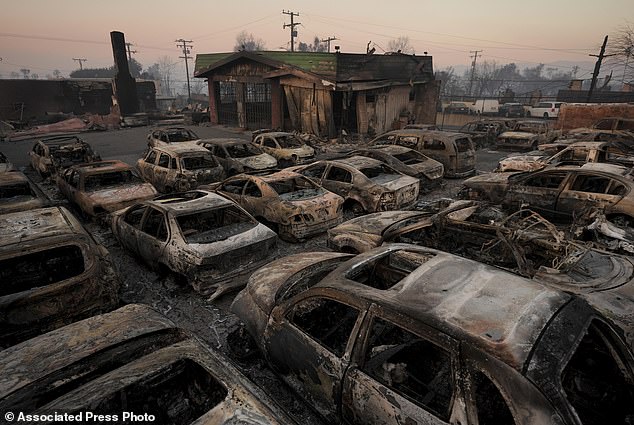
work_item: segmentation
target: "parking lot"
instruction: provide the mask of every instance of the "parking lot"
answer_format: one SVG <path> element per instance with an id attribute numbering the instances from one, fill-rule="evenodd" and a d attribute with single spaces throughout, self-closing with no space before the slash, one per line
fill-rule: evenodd
<path id="1" fill-rule="evenodd" d="M 179 326 L 190 330 L 207 343 L 232 357 L 227 341 L 227 336 L 238 327 L 238 319 L 228 311 L 235 293 L 225 295 L 211 303 L 189 286 L 178 282 L 172 277 L 161 276 L 151 270 L 138 259 L 132 256 L 117 242 L 109 228 L 90 220 L 84 220 L 84 225 L 93 236 L 109 250 L 122 279 L 121 298 L 126 303 L 141 303 L 149 305 L 163 313 Z M 80 135 L 105 159 L 119 159 L 133 165 L 147 149 L 147 135 L 151 128 L 139 127 L 114 131 L 85 133 Z M 301 423 L 320 423 L 321 419 L 301 401 L 292 394 L 270 369 L 261 357 L 256 356 L 245 360 L 233 359 L 243 371 L 270 394 Z M 28 152 L 34 144 L 33 139 L 14 142 L 2 142 L 0 148 L 16 166 L 30 175 L 49 196 L 63 204 L 67 203 L 50 179 L 42 180 L 28 165 Z M 312 251 L 328 251 L 325 233 L 301 243 L 292 244 L 280 240 L 270 259 L 285 257 L 296 253 Z M 225 137 L 234 137 L 249 140 L 251 134 L 225 127 L 190 127 L 202 138 Z M 421 195 L 419 200 L 424 201 L 454 196 L 462 179 L 444 179 L 439 188 Z M 477 170 L 490 171 L 496 166 L 497 160 L 506 154 L 499 152 L 482 150 L 477 152 Z"/>

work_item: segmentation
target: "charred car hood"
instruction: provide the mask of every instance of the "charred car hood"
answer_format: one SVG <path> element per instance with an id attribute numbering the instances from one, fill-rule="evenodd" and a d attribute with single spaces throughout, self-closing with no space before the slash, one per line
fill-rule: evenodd
<path id="1" fill-rule="evenodd" d="M 87 194 L 87 197 L 93 205 L 98 205 L 111 212 L 120 208 L 121 205 L 125 206 L 131 201 L 148 199 L 156 195 L 157 193 L 153 186 L 147 182 L 142 184 L 128 185 L 95 191 Z"/>
<path id="2" fill-rule="evenodd" d="M 399 176 L 395 178 L 391 177 L 394 175 L 385 175 L 385 178 L 381 175 L 374 178 L 370 180 L 375 183 L 390 191 L 396 191 L 405 187 L 418 184 L 418 179 L 408 176 Z"/>
<path id="3" fill-rule="evenodd" d="M 263 152 L 262 154 L 250 157 L 242 158 L 236 158 L 236 161 L 246 167 L 256 170 L 261 170 L 277 166 L 277 160 L 272 156 Z"/>
<path id="4" fill-rule="evenodd" d="M 216 256 L 248 246 L 252 245 L 255 243 L 277 237 L 276 233 L 263 224 L 259 223 L 246 231 L 231 235 L 225 238 L 207 243 L 191 243 L 187 244 L 188 248 L 195 254 L 198 260 L 199 264 L 206 264 L 214 261 Z"/>
<path id="5" fill-rule="evenodd" d="M 507 172 L 505 173 L 487 173 L 475 176 L 468 179 L 464 181 L 464 185 L 468 187 L 474 187 L 501 186 L 507 186 L 509 183 L 509 178 L 513 175 L 518 174 L 513 172 Z"/>
<path id="6" fill-rule="evenodd" d="M 527 132 L 510 131 L 502 133 L 498 137 L 498 138 L 507 139 L 530 139 L 538 137 L 536 134 Z"/>
<path id="7" fill-rule="evenodd" d="M 347 233 L 362 233 L 376 235 L 382 235 L 384 231 L 395 223 L 402 220 L 420 215 L 421 216 L 426 214 L 414 211 L 391 211 L 385 212 L 374 213 L 352 219 L 345 222 L 329 230 L 329 234 L 333 235 Z"/>

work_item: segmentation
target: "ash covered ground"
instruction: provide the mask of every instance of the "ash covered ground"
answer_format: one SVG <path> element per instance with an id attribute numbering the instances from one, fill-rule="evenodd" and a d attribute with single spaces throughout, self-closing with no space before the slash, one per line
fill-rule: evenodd
<path id="1" fill-rule="evenodd" d="M 240 327 L 239 319 L 230 312 L 230 306 L 237 292 L 227 294 L 212 302 L 193 291 L 191 287 L 178 281 L 172 276 L 162 276 L 153 271 L 121 247 L 106 224 L 83 220 L 84 225 L 97 241 L 108 249 L 122 279 L 121 296 L 123 303 L 141 303 L 149 305 L 164 314 L 179 326 L 191 331 L 211 347 L 225 353 L 250 378 L 270 395 L 301 424 L 320 424 L 324 423 L 312 409 L 291 392 L 257 353 L 247 359 L 238 359 L 230 349 L 226 338 Z M 98 150 L 104 159 L 121 159 L 134 165 L 133 158 L 140 157 L 145 148 L 145 135 L 149 130 L 146 128 L 80 135 Z M 50 179 L 43 180 L 27 167 L 28 158 L 15 159 L 18 151 L 27 152 L 34 141 L 23 141 L 10 146 L 9 153 L 4 145 L 1 149 L 22 169 L 53 199 L 68 207 L 79 216 L 78 211 L 69 206 Z M 279 240 L 277 248 L 271 255 L 270 260 L 301 252 L 328 251 L 324 234 L 301 243 L 293 244 Z M 418 197 L 421 203 L 442 198 L 454 198 L 461 184 L 461 179 L 444 179 L 441 187 Z M 495 167 L 499 158 L 505 154 L 491 151 L 478 151 L 478 171 L 490 171 Z M 200 127 L 194 129 L 203 137 L 226 137 L 227 130 Z M 237 137 L 248 139 L 247 134 L 237 134 Z M 125 138 L 128 142 L 122 143 Z"/>

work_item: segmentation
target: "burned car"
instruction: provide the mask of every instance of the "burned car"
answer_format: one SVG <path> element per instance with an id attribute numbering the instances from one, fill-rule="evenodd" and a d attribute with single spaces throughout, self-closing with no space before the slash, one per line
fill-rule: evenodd
<path id="1" fill-rule="evenodd" d="M 139 203 L 112 215 L 112 231 L 121 244 L 160 272 L 170 271 L 185 278 L 197 292 L 215 299 L 224 293 L 244 284 L 237 278 L 263 263 L 276 244 L 276 234 L 267 227 L 259 223 L 248 213 L 235 203 L 215 193 L 197 190 L 188 192 L 165 195 Z"/>
<path id="2" fill-rule="evenodd" d="M 128 423 L 183 424 L 213 425 L 224 424 L 280 425 L 293 423 L 267 395 L 250 381 L 220 353 L 212 350 L 185 330 L 180 329 L 160 313 L 145 305 L 131 304 L 112 312 L 71 324 L 0 352 L 0 408 L 4 412 L 15 412 L 16 422 L 20 422 L 17 412 L 40 417 L 33 422 Z"/>
<path id="3" fill-rule="evenodd" d="M 223 167 L 227 176 L 231 176 L 241 173 L 265 172 L 274 170 L 277 166 L 277 160 L 272 156 L 266 153 L 261 149 L 248 142 L 241 139 L 206 139 L 198 142 L 198 144 L 209 150 L 216 159 Z"/>
<path id="4" fill-rule="evenodd" d="M 426 211 L 400 211 L 377 213 L 353 219 L 329 230 L 328 235 L 328 246 L 340 252 L 355 253 L 364 252 L 377 247 L 384 243 L 399 242 L 416 244 L 446 251 L 487 264 L 493 265 L 572 293 L 589 293 L 606 290 L 630 283 L 634 278 L 634 264 L 631 258 L 594 248 L 585 243 L 571 239 L 534 211 L 521 210 L 509 215 L 491 205 L 474 201 L 457 201 L 449 203 L 443 200 L 438 202 L 440 211 L 431 215 Z"/>
<path id="5" fill-rule="evenodd" d="M 1 151 L 0 153 L 0 173 L 9 171 L 13 171 L 14 169 L 13 165 L 6 156 Z"/>
<path id="6" fill-rule="evenodd" d="M 473 121 L 465 124 L 458 130 L 460 133 L 469 134 L 477 149 L 481 149 L 490 146 L 494 144 L 499 134 L 510 129 L 510 125 L 514 122 L 505 120 L 499 120 L 488 119 L 484 120 Z"/>
<path id="7" fill-rule="evenodd" d="M 413 130 L 397 130 L 388 132 L 374 139 L 370 143 L 371 148 L 388 145 L 399 145 L 416 150 L 443 164 L 445 177 L 461 178 L 475 173 L 475 146 L 468 135 L 460 133 L 411 129 Z"/>
<path id="8" fill-rule="evenodd" d="M 470 423 L 491 424 L 514 423 L 520 425 L 626 423 L 634 413 L 634 359 L 631 336 L 632 322 L 625 330 L 592 308 L 584 299 L 489 266 L 429 248 L 405 244 L 390 244 L 354 257 L 333 253 L 305 253 L 277 260 L 253 273 L 246 288 L 236 297 L 230 309 L 239 316 L 267 360 L 298 394 L 306 399 L 332 423 L 339 419 L 356 424 L 421 423 L 427 424 Z"/>
<path id="9" fill-rule="evenodd" d="M 142 181 L 131 166 L 121 161 L 111 160 L 77 165 L 70 167 L 57 176 L 56 180 L 58 188 L 71 202 L 78 207 L 83 214 L 94 217 L 104 215 L 126 207 L 137 201 L 149 199 L 157 195 L 156 189 L 150 184 Z"/>
<path id="10" fill-rule="evenodd" d="M 634 147 L 629 146 L 618 142 L 576 142 L 569 145 L 565 148 L 552 156 L 542 155 L 533 157 L 529 157 L 521 155 L 517 156 L 510 156 L 499 161 L 496 171 L 500 172 L 515 171 L 532 171 L 537 170 L 549 165 L 582 165 L 586 163 L 609 163 L 631 167 L 634 166 Z"/>
<path id="11" fill-rule="evenodd" d="M 315 156 L 315 152 L 313 148 L 307 145 L 292 133 L 272 131 L 270 132 L 258 132 L 254 133 L 253 144 L 277 159 L 279 166 L 283 168 L 293 165 L 309 163 L 313 161 Z"/>
<path id="12" fill-rule="evenodd" d="M 404 208 L 414 203 L 418 197 L 421 182 L 417 179 L 400 173 L 381 161 L 363 156 L 356 155 L 348 158 L 329 161 L 319 161 L 310 165 L 295 167 L 295 171 L 312 179 L 327 189 L 345 198 L 344 211 L 350 216 L 354 216 L 369 212 L 384 211 Z"/>
<path id="13" fill-rule="evenodd" d="M 536 150 L 540 144 L 549 143 L 556 139 L 559 134 L 552 130 L 547 122 L 540 120 L 518 120 L 511 130 L 502 133 L 497 136 L 496 148 L 503 148 L 525 150 Z"/>
<path id="14" fill-rule="evenodd" d="M 376 159 L 387 164 L 396 170 L 406 175 L 418 178 L 428 188 L 436 184 L 438 184 L 444 173 L 444 166 L 439 162 L 434 160 L 415 150 L 396 145 L 389 145 L 367 149 L 358 149 L 350 153 L 351 156 L 358 155 Z"/>
<path id="15" fill-rule="evenodd" d="M 100 161 L 101 157 L 96 153 L 88 143 L 76 136 L 55 136 L 37 141 L 29 153 L 31 167 L 39 173 L 43 177 L 56 174 L 62 170 L 76 164 L 86 163 Z"/>
<path id="16" fill-rule="evenodd" d="M 155 130 L 148 134 L 148 146 L 151 147 L 163 146 L 173 144 L 184 142 L 196 141 L 200 140 L 200 137 L 190 130 L 183 127 L 169 127 L 167 128 Z"/>
<path id="17" fill-rule="evenodd" d="M 264 176 L 258 176 L 242 174 L 227 179 L 214 188 L 219 193 L 234 200 L 259 220 L 274 230 L 283 239 L 294 242 L 324 232 L 329 228 L 341 223 L 343 219 L 342 211 L 343 199 L 299 174 L 286 170 Z"/>
<path id="18" fill-rule="evenodd" d="M 223 168 L 207 149 L 194 143 L 180 143 L 182 144 L 150 148 L 143 158 L 138 159 L 136 166 L 141 176 L 147 181 L 153 184 L 158 191 L 164 193 L 177 192 L 191 190 L 202 184 L 206 184 L 222 180 L 225 176 Z"/>
<path id="19" fill-rule="evenodd" d="M 0 173 L 0 214 L 3 213 L 35 209 L 50 206 L 51 202 L 41 189 L 23 173 L 18 171 L 11 171 Z"/>
<path id="20" fill-rule="evenodd" d="M 0 347 L 6 347 L 25 339 L 80 319 L 116 308 L 118 304 L 119 279 L 113 266 L 108 252 L 104 247 L 96 243 L 71 213 L 62 206 L 0 215 L 0 279 L 2 283 L 0 297 Z"/>
<path id="21" fill-rule="evenodd" d="M 570 221 L 573 216 L 578 216 L 590 210 L 596 209 L 604 211 L 608 219 L 627 227 L 634 227 L 634 180 L 632 169 L 612 164 L 596 163 L 588 163 L 581 166 L 552 166 L 533 172 L 505 173 L 487 173 L 465 180 L 459 195 L 464 198 L 487 200 L 502 204 L 513 211 L 526 206 L 543 215 L 556 220 Z"/>

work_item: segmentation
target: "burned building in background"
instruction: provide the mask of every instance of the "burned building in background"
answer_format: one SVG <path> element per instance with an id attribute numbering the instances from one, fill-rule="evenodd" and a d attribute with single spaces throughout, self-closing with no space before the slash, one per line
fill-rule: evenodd
<path id="1" fill-rule="evenodd" d="M 434 123 L 439 86 L 434 79 L 431 56 L 419 56 L 396 53 L 383 55 L 311 52 L 276 52 L 272 51 L 252 52 L 243 51 L 229 53 L 201 54 L 196 56 L 195 77 L 208 79 L 211 124 L 222 124 L 250 129 L 273 128 L 311 133 L 324 137 L 334 137 L 343 130 L 349 133 L 376 134 L 396 128 L 407 122 Z"/>

